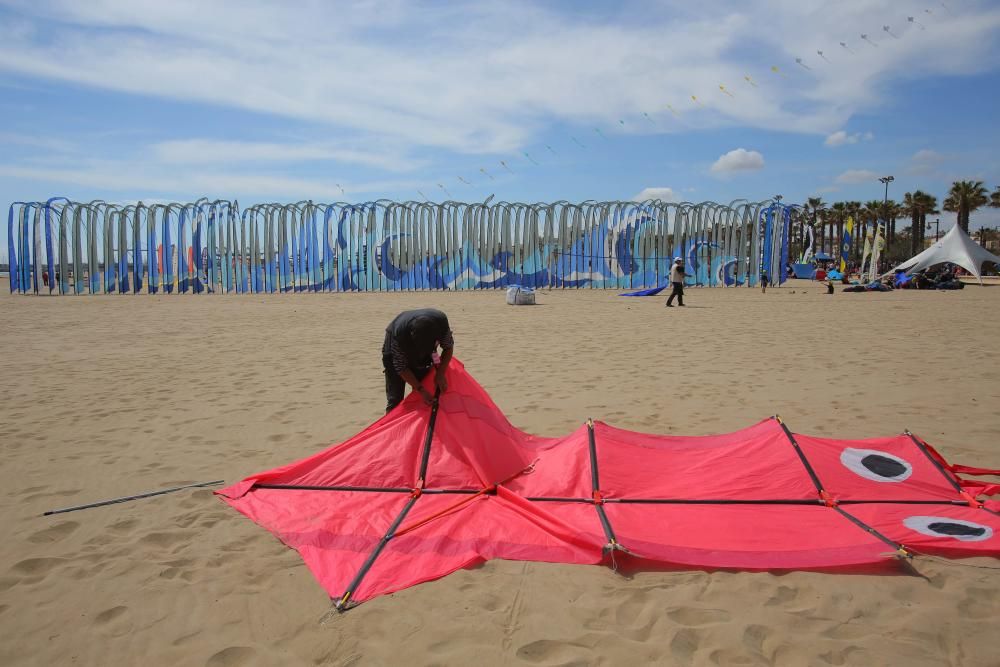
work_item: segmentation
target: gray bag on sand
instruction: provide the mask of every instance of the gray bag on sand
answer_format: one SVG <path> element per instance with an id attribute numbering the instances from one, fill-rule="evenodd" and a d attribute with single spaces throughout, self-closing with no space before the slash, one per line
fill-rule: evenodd
<path id="1" fill-rule="evenodd" d="M 506 301 L 508 305 L 535 305 L 535 294 L 532 289 L 519 286 L 509 286 L 506 292 Z"/>

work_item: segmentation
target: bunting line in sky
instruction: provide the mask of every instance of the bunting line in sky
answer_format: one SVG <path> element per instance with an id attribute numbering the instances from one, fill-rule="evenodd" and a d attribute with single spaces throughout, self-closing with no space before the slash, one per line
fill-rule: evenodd
<path id="1" fill-rule="evenodd" d="M 923 31 L 928 28 L 914 16 L 905 16 L 907 23 Z M 895 33 L 889 24 L 881 25 L 882 31 L 897 40 L 902 39 L 903 35 Z M 860 33 L 860 39 L 874 48 L 879 48 L 879 44 L 870 37 L 869 33 Z M 815 52 L 819 59 L 828 64 L 834 64 L 823 49 L 816 49 Z M 815 69 L 806 63 L 801 57 L 795 57 L 794 62 L 803 69 L 811 72 Z M 718 83 L 719 92 L 730 98 L 736 97 L 724 83 Z M 758 84 L 750 74 L 743 74 L 744 83 L 754 88 L 759 88 Z M 776 65 L 771 65 L 770 70 L 773 74 L 789 79 L 788 74 Z M 522 156 L 534 166 L 544 166 L 526 151 L 522 151 Z M 853 55 L 858 54 L 846 41 L 838 41 L 839 47 Z M 690 98 L 696 107 L 708 108 L 697 95 L 691 94 Z M 639 111 L 654 127 L 658 125 L 656 118 L 646 111 Z M 669 103 L 664 108 L 677 118 L 681 118 L 681 113 Z M 574 136 L 569 136 L 570 140 L 585 151 L 588 147 Z M 593 131 L 605 140 L 611 141 L 599 127 L 593 126 Z M 500 165 L 511 174 L 515 173 L 505 160 L 499 160 Z M 497 180 L 485 169 L 480 167 L 479 172 L 491 180 Z M 551 145 L 543 145 L 554 157 L 559 155 Z M 464 184 L 474 187 L 474 184 L 459 175 L 457 179 Z M 950 7 L 941 1 L 940 6 L 948 13 L 954 15 Z M 628 128 L 626 120 L 621 118 L 617 120 L 621 127 Z M 934 13 L 930 8 L 925 8 L 922 13 L 933 17 Z M 335 184 L 343 195 L 347 194 L 344 188 L 339 184 Z M 448 192 L 443 185 L 437 184 L 443 191 Z M 428 199 L 421 191 L 417 190 L 418 194 Z"/>

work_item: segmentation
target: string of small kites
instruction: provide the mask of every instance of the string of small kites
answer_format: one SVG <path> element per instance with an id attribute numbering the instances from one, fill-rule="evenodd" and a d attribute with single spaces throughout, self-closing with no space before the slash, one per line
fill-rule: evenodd
<path id="1" fill-rule="evenodd" d="M 872 48 L 880 48 L 878 43 L 867 33 L 860 33 L 860 40 Z M 915 16 L 906 16 L 907 25 L 915 26 L 922 31 L 927 27 Z M 717 88 L 721 94 L 733 99 L 737 97 L 725 84 L 720 83 Z M 795 64 L 804 70 L 813 71 L 813 67 L 806 63 L 802 57 L 794 57 Z M 896 34 L 890 25 L 883 25 L 881 30 L 892 39 L 900 39 L 900 35 Z M 838 41 L 842 50 L 852 55 L 858 54 L 847 41 Z M 753 88 L 759 88 L 758 84 L 749 73 L 743 76 L 745 84 Z M 818 49 L 815 52 L 819 59 L 830 64 L 834 64 L 824 50 Z M 527 161 L 536 166 L 543 166 L 529 153 L 522 150 L 522 155 Z M 571 134 L 568 138 L 580 149 L 587 150 L 587 145 Z M 787 73 L 774 64 L 769 71 L 776 76 L 787 77 Z M 497 165 L 512 175 L 516 174 L 505 160 L 499 160 Z M 665 104 L 665 109 L 678 119 L 682 114 L 671 104 Z M 492 173 L 483 166 L 477 170 L 492 182 L 496 180 Z M 450 199 L 453 195 L 443 183 L 436 183 L 437 187 Z M 694 105 L 704 108 L 705 104 L 694 94 L 689 96 Z M 644 111 L 640 114 L 654 126 L 658 125 L 656 120 L 648 113 Z M 607 142 L 608 138 L 599 127 L 592 127 L 595 134 Z M 476 187 L 473 183 L 461 176 L 456 176 L 457 181 L 467 186 Z M 544 148 L 557 158 L 560 154 L 548 144 L 544 144 Z M 950 14 L 954 14 L 945 2 L 939 2 L 940 7 Z M 426 201 L 432 201 L 423 191 L 415 190 Z M 930 9 L 924 9 L 924 15 L 933 16 L 934 12 Z M 627 127 L 625 120 L 619 119 L 618 123 L 623 127 Z M 347 194 L 340 185 L 336 184 L 343 194 Z"/>

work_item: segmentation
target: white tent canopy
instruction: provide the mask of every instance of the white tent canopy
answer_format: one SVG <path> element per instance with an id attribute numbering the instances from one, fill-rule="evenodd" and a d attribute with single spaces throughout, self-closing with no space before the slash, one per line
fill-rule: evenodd
<path id="1" fill-rule="evenodd" d="M 956 223 L 943 237 L 925 250 L 894 268 L 890 273 L 903 269 L 908 275 L 941 263 L 949 262 L 959 266 L 973 274 L 981 282 L 981 270 L 984 263 L 991 262 L 1000 265 L 1000 257 L 991 253 L 973 241 L 965 231 Z"/>

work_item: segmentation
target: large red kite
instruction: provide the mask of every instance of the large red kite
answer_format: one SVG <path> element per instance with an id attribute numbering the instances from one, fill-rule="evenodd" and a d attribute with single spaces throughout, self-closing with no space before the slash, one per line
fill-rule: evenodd
<path id="1" fill-rule="evenodd" d="M 685 567 L 747 569 L 829 569 L 905 561 L 915 553 L 951 557 L 1000 556 L 1000 502 L 977 500 L 980 496 L 1000 493 L 1000 485 L 970 480 L 957 474 L 997 475 L 1000 471 L 948 464 L 931 446 L 909 432 L 894 437 L 848 441 L 793 434 L 777 416 L 731 434 L 695 437 L 642 434 L 591 421 L 564 438 L 540 438 L 516 429 L 458 361 L 449 366 L 449 389 L 432 409 L 412 394 L 400 406 L 351 439 L 295 463 L 255 475 L 219 492 L 225 501 L 297 550 L 339 608 L 440 577 L 464 567 L 493 558 L 587 564 L 632 558 Z"/>

